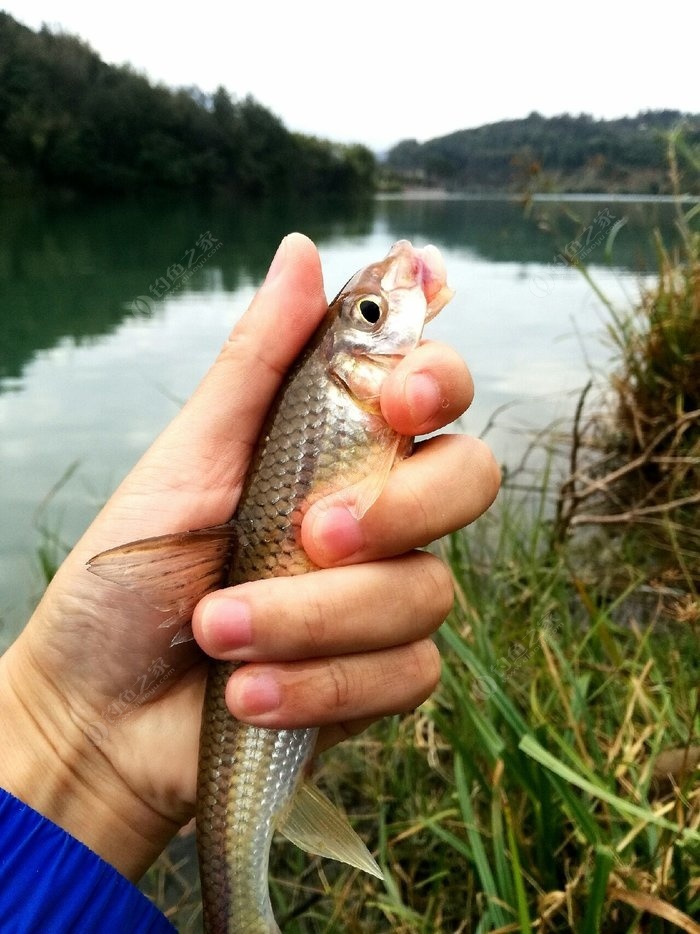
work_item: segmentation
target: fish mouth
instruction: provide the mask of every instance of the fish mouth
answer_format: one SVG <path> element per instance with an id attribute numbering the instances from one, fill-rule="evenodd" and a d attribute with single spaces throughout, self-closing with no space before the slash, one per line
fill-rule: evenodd
<path id="1" fill-rule="evenodd" d="M 433 319 L 454 295 L 454 291 L 447 286 L 445 264 L 439 250 L 432 243 L 421 248 L 416 248 L 407 240 L 398 240 L 391 248 L 386 258 L 387 270 L 382 280 L 382 286 L 387 292 L 397 288 L 411 288 L 420 285 L 427 304 L 425 323 Z"/>

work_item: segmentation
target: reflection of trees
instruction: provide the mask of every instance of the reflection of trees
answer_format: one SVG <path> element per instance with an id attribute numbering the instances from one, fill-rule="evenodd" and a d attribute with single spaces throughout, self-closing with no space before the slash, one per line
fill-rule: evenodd
<path id="1" fill-rule="evenodd" d="M 217 268 L 219 287 L 232 292 L 244 277 L 256 283 L 262 279 L 277 243 L 290 229 L 300 229 L 320 243 L 340 237 L 368 235 L 377 220 L 387 228 L 387 248 L 392 240 L 407 237 L 419 243 L 430 242 L 449 248 L 470 250 L 490 261 L 553 263 L 555 256 L 591 225 L 604 207 L 611 216 L 628 219 L 614 244 L 614 265 L 632 269 L 649 268 L 652 259 L 648 230 L 656 224 L 672 235 L 672 206 L 659 204 L 617 203 L 536 204 L 527 218 L 519 204 L 506 201 L 399 201 L 334 203 L 309 200 L 261 202 L 251 206 L 232 200 L 197 201 L 181 199 L 97 204 L 7 201 L 0 208 L 0 377 L 18 376 L 37 350 L 50 348 L 67 336 L 77 341 L 111 332 L 127 315 L 157 312 L 157 297 L 171 281 L 179 281 L 189 261 L 202 257 L 204 274 L 195 274 L 185 283 L 188 290 L 207 289 L 210 278 L 205 271 Z M 602 238 L 584 260 L 590 264 L 604 262 L 604 243 Z M 206 257 L 207 231 L 217 240 Z"/>
<path id="2" fill-rule="evenodd" d="M 381 202 L 377 212 L 389 226 L 390 237 L 407 236 L 409 231 L 418 241 L 433 241 L 446 247 L 470 249 L 486 259 L 498 262 L 551 263 L 559 253 L 583 234 L 591 244 L 599 233 L 605 235 L 605 227 L 597 217 L 605 210 L 616 220 L 625 220 L 624 230 L 615 240 L 613 252 L 614 266 L 634 270 L 653 268 L 654 255 L 649 233 L 652 228 L 659 227 L 667 238 L 674 239 L 675 233 L 673 205 L 659 202 L 536 202 L 526 211 L 514 200 L 455 199 L 449 200 L 386 200 Z M 587 264 L 604 263 L 605 236 L 585 258 Z"/>
<path id="3" fill-rule="evenodd" d="M 61 205 L 47 201 L 7 201 L 0 206 L 0 335 L 0 378 L 18 376 L 37 350 L 50 348 L 67 335 L 77 341 L 111 332 L 129 314 L 149 312 L 149 304 L 136 298 L 149 294 L 149 287 L 178 265 L 206 257 L 206 240 L 197 240 L 208 231 L 220 241 L 209 263 L 220 271 L 222 288 L 232 292 L 244 276 L 255 282 L 261 281 L 278 241 L 292 229 L 301 229 L 320 242 L 334 235 L 366 234 L 372 227 L 372 202 L 343 204 L 279 201 L 248 206 L 232 199 L 212 199 L 211 203 L 179 199 L 166 201 L 125 201 L 121 203 Z M 195 275 L 187 279 L 187 290 L 207 289 L 207 275 Z"/>

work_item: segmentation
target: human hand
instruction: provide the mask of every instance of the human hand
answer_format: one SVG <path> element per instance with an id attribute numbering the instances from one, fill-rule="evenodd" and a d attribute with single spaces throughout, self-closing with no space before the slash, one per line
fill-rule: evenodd
<path id="1" fill-rule="evenodd" d="M 134 594 L 90 575 L 84 565 L 94 554 L 127 541 L 226 522 L 234 512 L 251 453 L 266 412 L 286 371 L 326 311 L 318 253 L 307 239 L 294 234 L 283 241 L 266 280 L 199 388 L 120 486 L 61 567 L 22 635 L 0 660 L 0 709 L 8 726 L 0 752 L 0 784 L 90 845 L 127 876 L 137 878 L 193 810 L 199 725 L 206 665 L 196 644 L 169 646 L 173 631 L 157 628 L 162 617 Z M 207 596 L 195 611 L 194 632 L 202 647 L 213 656 L 249 661 L 230 681 L 227 697 L 232 713 L 249 722 L 274 728 L 323 724 L 320 743 L 328 745 L 381 715 L 414 707 L 430 693 L 439 675 L 439 658 L 429 637 L 450 609 L 452 594 L 450 574 L 436 557 L 411 550 L 473 520 L 492 502 L 498 486 L 498 471 L 486 446 L 465 436 L 442 436 L 421 444 L 414 456 L 396 467 L 375 506 L 357 523 L 342 505 L 342 495 L 314 505 L 305 518 L 302 532 L 305 549 L 322 570 L 293 578 L 248 583 Z M 382 412 L 394 429 L 413 436 L 441 428 L 463 412 L 471 400 L 471 381 L 463 364 L 450 349 L 427 342 L 403 359 L 382 388 Z M 233 619 L 230 601 L 234 596 L 249 617 L 249 632 Z M 277 686 L 279 703 L 269 710 L 270 684 Z"/>

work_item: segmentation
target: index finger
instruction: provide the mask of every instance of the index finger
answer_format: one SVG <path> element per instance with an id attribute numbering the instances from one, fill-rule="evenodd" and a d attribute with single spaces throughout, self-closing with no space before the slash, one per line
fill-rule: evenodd
<path id="1" fill-rule="evenodd" d="M 397 464 L 391 472 L 378 499 L 360 520 L 354 517 L 352 509 L 353 488 L 329 496 L 313 505 L 305 515 L 302 526 L 302 539 L 305 550 L 314 562 L 323 567 L 367 561 L 401 554 L 429 543 L 472 522 L 488 508 L 496 497 L 500 484 L 500 471 L 491 451 L 483 441 L 466 435 L 441 435 L 430 439 L 419 446 L 415 454 Z"/>
<path id="2" fill-rule="evenodd" d="M 381 389 L 381 407 L 384 418 L 395 431 L 408 436 L 423 435 L 445 427 L 462 415 L 472 402 L 474 391 L 472 379 L 466 364 L 454 349 L 443 343 L 424 340 L 417 348 L 406 355 L 388 375 Z"/>

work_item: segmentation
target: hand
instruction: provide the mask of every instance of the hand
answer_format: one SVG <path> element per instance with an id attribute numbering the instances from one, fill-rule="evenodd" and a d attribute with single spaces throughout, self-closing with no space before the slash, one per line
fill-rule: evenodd
<path id="1" fill-rule="evenodd" d="M 169 647 L 173 631 L 157 628 L 161 617 L 136 595 L 92 576 L 84 567 L 89 558 L 104 549 L 139 538 L 219 524 L 232 516 L 262 420 L 286 371 L 322 317 L 326 307 L 318 254 L 312 243 L 297 233 L 283 240 L 265 282 L 192 398 L 129 474 L 62 565 L 21 636 L 0 660 L 0 711 L 7 727 L 0 749 L 0 784 L 80 838 L 130 878 L 137 878 L 193 811 L 199 724 L 205 672 L 202 653 L 195 643 Z M 450 609 L 453 592 L 449 572 L 435 556 L 411 550 L 472 521 L 491 504 L 498 487 L 498 469 L 485 445 L 462 435 L 429 440 L 394 470 L 379 500 L 358 524 L 345 507 L 341 495 L 314 505 L 305 518 L 302 531 L 305 548 L 322 570 L 300 577 L 248 583 L 207 596 L 196 609 L 193 628 L 200 645 L 213 656 L 250 661 L 231 678 L 227 698 L 232 713 L 251 723 L 274 727 L 324 724 L 320 742 L 325 747 L 382 715 L 412 708 L 429 695 L 439 676 L 439 658 L 429 637 Z M 381 402 L 384 416 L 396 430 L 413 435 L 441 428 L 463 412 L 471 400 L 472 384 L 462 361 L 446 347 L 427 342 L 404 359 L 384 384 Z"/>

